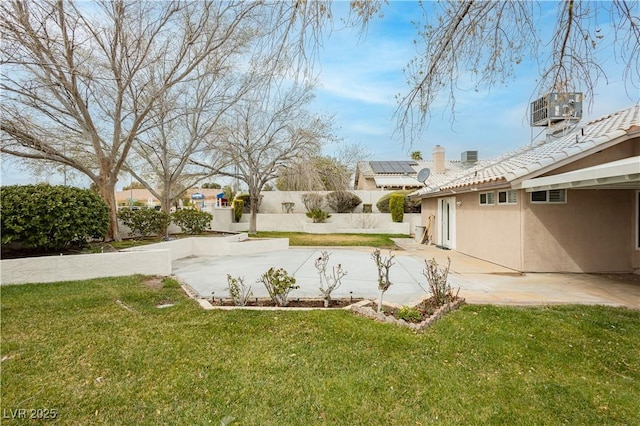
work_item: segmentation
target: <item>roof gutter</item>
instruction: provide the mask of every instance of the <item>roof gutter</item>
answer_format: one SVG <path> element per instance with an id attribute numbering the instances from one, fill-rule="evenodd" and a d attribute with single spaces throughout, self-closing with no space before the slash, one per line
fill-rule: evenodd
<path id="1" fill-rule="evenodd" d="M 432 192 L 424 194 L 409 196 L 410 199 L 417 199 L 434 198 L 459 194 L 482 191 L 510 187 L 509 182 L 502 180 L 499 182 L 495 182 L 482 184 L 475 184 L 458 187 L 448 187 L 444 189 L 438 189 L 438 192 Z"/>

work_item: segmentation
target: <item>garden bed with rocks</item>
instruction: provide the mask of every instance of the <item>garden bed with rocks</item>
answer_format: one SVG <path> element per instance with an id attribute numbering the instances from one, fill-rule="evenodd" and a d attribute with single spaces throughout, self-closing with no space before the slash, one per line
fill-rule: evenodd
<path id="1" fill-rule="evenodd" d="M 407 327 L 415 331 L 422 331 L 430 326 L 447 313 L 458 308 L 465 302 L 464 298 L 456 296 L 450 302 L 438 307 L 434 303 L 433 298 L 424 299 L 414 306 L 403 306 L 387 302 L 383 302 L 383 308 L 381 312 L 377 312 L 375 308 L 377 301 L 365 300 L 354 304 L 349 307 L 350 310 L 357 314 L 383 322 L 395 324 L 403 327 Z M 405 312 L 419 312 L 419 317 L 403 319 L 401 313 L 404 309 Z"/>

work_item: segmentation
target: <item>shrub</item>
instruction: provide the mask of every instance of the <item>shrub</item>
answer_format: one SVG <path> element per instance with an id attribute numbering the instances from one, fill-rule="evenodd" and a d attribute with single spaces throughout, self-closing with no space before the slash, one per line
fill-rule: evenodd
<path id="1" fill-rule="evenodd" d="M 323 196 L 317 193 L 303 193 L 300 197 L 307 211 L 306 216 L 312 219 L 314 223 L 321 223 L 331 216 L 329 213 L 323 210 L 324 198 Z"/>
<path id="2" fill-rule="evenodd" d="M 125 209 L 118 210 L 117 217 L 130 229 L 132 234 L 141 238 L 145 238 L 154 234 L 162 234 L 165 230 L 170 222 L 170 217 L 168 213 L 147 208 L 137 210 Z"/>
<path id="3" fill-rule="evenodd" d="M 287 306 L 288 302 L 288 295 L 291 290 L 300 288 L 295 284 L 297 280 L 293 277 L 288 275 L 287 271 L 282 268 L 276 269 L 272 267 L 259 278 L 257 282 L 262 282 L 265 286 L 271 298 L 277 306 Z"/>
<path id="4" fill-rule="evenodd" d="M 415 307 L 404 306 L 399 309 L 397 313 L 397 317 L 404 320 L 408 322 L 419 322 L 422 318 L 421 312 Z"/>
<path id="5" fill-rule="evenodd" d="M 321 256 L 315 260 L 315 266 L 318 271 L 320 281 L 320 285 L 319 289 L 324 299 L 324 306 L 328 308 L 331 302 L 331 293 L 341 285 L 342 278 L 347 275 L 347 272 L 343 270 L 341 264 L 332 267 L 331 274 L 327 274 L 327 267 L 329 260 L 331 254 L 326 251 L 322 251 Z"/>
<path id="6" fill-rule="evenodd" d="M 377 209 L 382 213 L 390 213 L 389 203 L 390 199 L 393 194 L 401 194 L 405 196 L 404 213 L 419 213 L 421 210 L 421 200 L 410 200 L 407 195 L 415 191 L 413 190 L 403 190 L 401 191 L 396 191 L 392 193 L 389 193 L 381 197 L 376 204 Z"/>
<path id="7" fill-rule="evenodd" d="M 430 260 L 425 260 L 425 269 L 423 270 L 423 274 L 427 279 L 429 287 L 435 306 L 439 307 L 451 302 L 457 298 L 457 293 L 454 295 L 450 286 L 448 283 L 448 275 L 451 262 L 449 257 L 447 267 L 440 268 L 434 257 Z"/>
<path id="8" fill-rule="evenodd" d="M 312 219 L 313 223 L 322 223 L 331 216 L 329 213 L 323 210 L 319 209 L 315 209 L 306 213 L 306 216 Z"/>
<path id="9" fill-rule="evenodd" d="M 332 210 L 338 213 L 349 213 L 353 212 L 356 207 L 362 203 L 362 200 L 355 194 L 349 191 L 334 191 L 329 193 L 328 193 L 326 197 L 327 203 Z"/>
<path id="10" fill-rule="evenodd" d="M 405 196 L 401 194 L 392 194 L 389 201 L 389 207 L 393 222 L 402 222 L 404 217 Z"/>
<path id="11" fill-rule="evenodd" d="M 233 212 L 233 218 L 236 223 L 240 222 L 241 218 L 243 214 L 244 202 L 242 199 L 235 199 L 232 204 Z"/>
<path id="12" fill-rule="evenodd" d="M 36 185 L 13 185 L 0 188 L 1 231 L 3 244 L 11 242 L 20 242 L 29 248 L 54 250 L 83 245 L 93 238 L 104 238 L 109 227 L 109 208 L 99 196 L 90 190 L 64 186 Z"/>
<path id="13" fill-rule="evenodd" d="M 236 306 L 246 306 L 249 300 L 253 295 L 250 284 L 248 287 L 244 282 L 244 277 L 233 278 L 229 273 L 227 275 L 227 279 L 229 287 L 229 292 L 231 297 L 233 301 Z"/>
<path id="14" fill-rule="evenodd" d="M 243 201 L 244 205 L 243 209 L 243 213 L 250 213 L 251 211 L 251 205 L 250 194 L 246 193 L 243 193 L 236 196 L 234 200 L 239 200 Z M 256 212 L 259 212 L 263 196 L 264 195 L 260 195 L 258 201 L 257 205 Z"/>
<path id="15" fill-rule="evenodd" d="M 174 223 L 180 227 L 182 231 L 188 234 L 198 234 L 210 229 L 211 223 L 213 216 L 207 212 L 189 209 L 177 210 L 172 215 L 172 219 Z"/>
<path id="16" fill-rule="evenodd" d="M 317 193 L 303 193 L 300 197 L 304 205 L 307 212 L 310 212 L 314 210 L 322 210 L 324 202 L 324 197 Z"/>

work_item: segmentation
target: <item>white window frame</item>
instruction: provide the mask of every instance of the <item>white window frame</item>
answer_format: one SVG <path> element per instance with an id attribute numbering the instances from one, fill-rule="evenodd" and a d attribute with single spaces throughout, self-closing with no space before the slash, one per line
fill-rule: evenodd
<path id="1" fill-rule="evenodd" d="M 555 189 L 557 190 L 552 190 L 532 191 L 530 194 L 530 202 L 533 204 L 566 204 L 567 202 L 568 197 L 567 190 L 565 189 Z M 550 192 L 552 192 L 553 191 L 563 191 L 564 195 L 564 196 L 562 201 L 550 201 Z M 533 197 L 535 193 L 539 193 L 544 191 L 545 195 L 545 200 L 543 201 L 537 201 L 533 200 Z"/>
<path id="2" fill-rule="evenodd" d="M 517 191 L 515 190 L 504 190 L 502 191 L 498 191 L 498 197 L 497 197 L 499 206 L 500 205 L 513 205 L 517 204 Z M 501 192 L 505 194 L 505 201 L 503 202 L 500 201 L 500 196 Z M 510 195 L 514 195 L 511 198 Z"/>
<path id="3" fill-rule="evenodd" d="M 495 192 L 491 191 L 492 192 L 485 192 L 479 193 L 479 205 L 482 206 L 491 206 L 495 205 Z M 482 200 L 482 196 L 485 195 L 485 200 L 486 200 L 483 204 Z"/>

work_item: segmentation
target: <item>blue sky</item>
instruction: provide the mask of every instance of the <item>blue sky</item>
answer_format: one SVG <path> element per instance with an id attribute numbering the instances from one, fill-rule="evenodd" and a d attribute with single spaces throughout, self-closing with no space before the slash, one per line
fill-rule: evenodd
<path id="1" fill-rule="evenodd" d="M 442 94 L 433 110 L 428 128 L 410 146 L 392 138 L 396 124 L 392 116 L 396 108 L 395 94 L 405 94 L 409 90 L 402 69 L 416 53 L 413 41 L 417 34 L 411 20 L 422 20 L 422 12 L 414 2 L 392 1 L 383 8 L 384 17 L 371 22 L 366 37 L 359 37 L 356 31 L 344 30 L 330 33 L 320 54 L 321 70 L 315 110 L 334 115 L 338 135 L 346 140 L 366 146 L 373 154 L 372 160 L 398 160 L 407 159 L 411 151 L 420 150 L 425 159 L 430 159 L 433 147 L 438 144 L 446 148 L 446 159 L 457 160 L 465 150 L 477 150 L 481 159 L 489 159 L 529 143 L 532 137 L 538 135 L 542 128 L 530 128 L 526 109 L 536 92 L 537 66 L 524 61 L 515 71 L 515 78 L 505 86 L 498 86 L 486 91 L 474 92 L 469 82 L 469 90 L 456 92 L 456 122 L 451 124 L 447 93 Z M 622 80 L 622 66 L 612 61 L 602 64 L 608 75 L 608 84 L 601 83 L 596 89 L 591 110 L 585 105 L 582 122 L 640 102 L 640 92 L 628 93 Z M 554 13 L 557 5 L 553 2 L 542 5 L 546 13 Z M 343 2 L 336 5 L 337 12 L 346 13 L 349 3 Z M 327 146 L 327 154 L 334 150 Z"/>
<path id="2" fill-rule="evenodd" d="M 326 36 L 317 61 L 319 84 L 313 111 L 334 116 L 336 134 L 346 142 L 360 144 L 371 152 L 373 160 L 408 160 L 410 151 L 419 150 L 425 159 L 430 159 L 433 147 L 438 144 L 446 148 L 446 159 L 457 160 L 465 150 L 477 150 L 481 159 L 489 159 L 529 143 L 532 137 L 539 134 L 541 128 L 531 128 L 528 123 L 527 108 L 536 89 L 537 66 L 524 62 L 515 70 L 515 78 L 505 86 L 494 87 L 489 91 L 476 92 L 471 89 L 456 92 L 456 122 L 451 124 L 447 94 L 443 93 L 433 109 L 429 125 L 422 135 L 410 145 L 393 139 L 396 123 L 393 117 L 396 107 L 395 96 L 409 91 L 402 70 L 416 53 L 413 42 L 417 34 L 411 21 L 422 20 L 422 13 L 415 2 L 390 1 L 383 9 L 384 18 L 372 20 L 365 35 L 353 30 L 334 31 Z M 634 104 L 640 101 L 640 92 L 636 89 L 626 90 L 622 78 L 622 65 L 611 61 L 602 65 L 608 75 L 608 85 L 603 81 L 596 89 L 592 108 L 584 110 L 583 122 Z M 3 156 L 1 184 L 40 182 L 47 179 L 54 184 L 62 183 L 62 174 L 34 177 Z M 334 12 L 338 17 L 348 12 L 348 1 L 334 3 Z M 546 12 L 555 11 L 556 3 L 545 3 Z M 324 153 L 333 155 L 337 146 L 327 146 Z M 72 183 L 86 186 L 82 179 Z"/>

